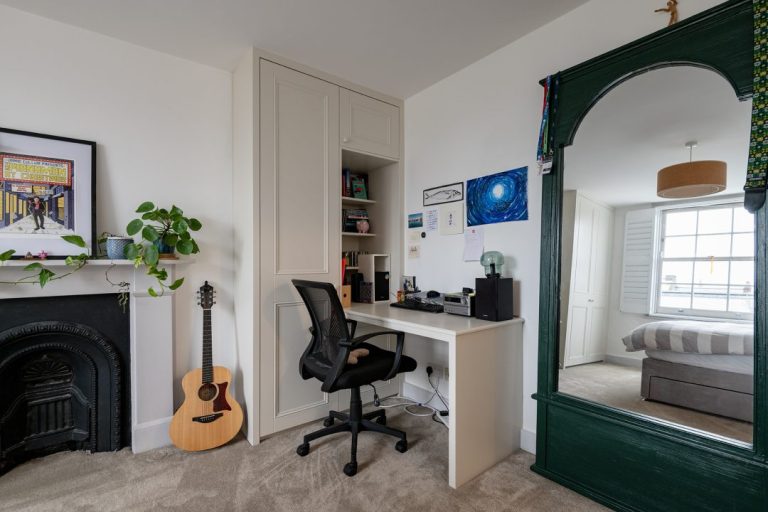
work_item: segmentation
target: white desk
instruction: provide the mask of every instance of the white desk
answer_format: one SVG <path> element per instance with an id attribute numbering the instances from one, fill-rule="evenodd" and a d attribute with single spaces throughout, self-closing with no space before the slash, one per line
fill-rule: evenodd
<path id="1" fill-rule="evenodd" d="M 501 322 L 493 322 L 447 314 L 437 314 L 390 307 L 388 303 L 372 304 L 356 304 L 345 310 L 347 318 L 361 322 L 449 343 L 449 403 L 451 412 L 449 418 L 449 486 L 456 488 L 471 480 L 518 449 L 522 424 L 522 334 L 523 320 L 519 318 Z M 409 342 L 419 342 L 410 337 L 404 345 L 407 354 Z M 422 365 L 415 371 L 424 371 Z"/>

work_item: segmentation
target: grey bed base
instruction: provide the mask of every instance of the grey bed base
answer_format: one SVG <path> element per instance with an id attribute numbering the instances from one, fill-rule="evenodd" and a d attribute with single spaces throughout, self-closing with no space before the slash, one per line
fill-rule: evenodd
<path id="1" fill-rule="evenodd" d="M 748 422 L 753 422 L 753 376 L 744 374 L 704 368 L 659 360 L 651 358 L 644 358 L 642 366 L 641 396 L 646 399 L 683 407 Z"/>

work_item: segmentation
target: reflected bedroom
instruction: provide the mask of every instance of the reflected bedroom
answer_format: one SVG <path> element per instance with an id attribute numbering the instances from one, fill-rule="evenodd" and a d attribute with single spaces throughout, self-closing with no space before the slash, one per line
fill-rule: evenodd
<path id="1" fill-rule="evenodd" d="M 744 209 L 743 177 L 747 166 L 750 129 L 751 101 L 738 101 L 729 82 L 713 71 L 687 66 L 654 70 L 629 79 L 602 98 L 586 116 L 565 154 L 561 268 L 559 378 L 559 392 L 742 443 L 752 443 L 754 356 L 755 250 L 754 217 Z"/>

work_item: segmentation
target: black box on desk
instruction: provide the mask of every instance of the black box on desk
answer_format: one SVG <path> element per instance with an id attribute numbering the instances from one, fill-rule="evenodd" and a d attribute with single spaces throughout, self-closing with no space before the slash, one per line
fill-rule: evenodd
<path id="1" fill-rule="evenodd" d="M 475 318 L 493 321 L 498 321 L 513 319 L 513 278 L 476 278 Z"/>

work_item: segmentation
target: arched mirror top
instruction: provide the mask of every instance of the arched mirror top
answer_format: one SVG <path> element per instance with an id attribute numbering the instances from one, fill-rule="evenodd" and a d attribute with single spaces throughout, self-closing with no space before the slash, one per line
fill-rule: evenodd
<path id="1" fill-rule="evenodd" d="M 564 71 L 560 74 L 559 105 L 556 115 L 555 147 L 571 146 L 580 124 L 594 106 L 610 91 L 631 78 L 656 69 L 674 66 L 692 66 L 708 69 L 721 75 L 731 86 L 739 99 L 748 99 L 752 94 L 753 81 L 751 67 L 745 67 L 743 63 L 752 59 L 753 47 L 752 12 L 751 1 L 735 1 L 726 3 L 687 19 L 672 27 L 649 35 L 611 52 Z M 732 20 L 723 29 L 712 30 L 724 16 Z M 685 45 L 678 40 L 685 35 Z"/>

